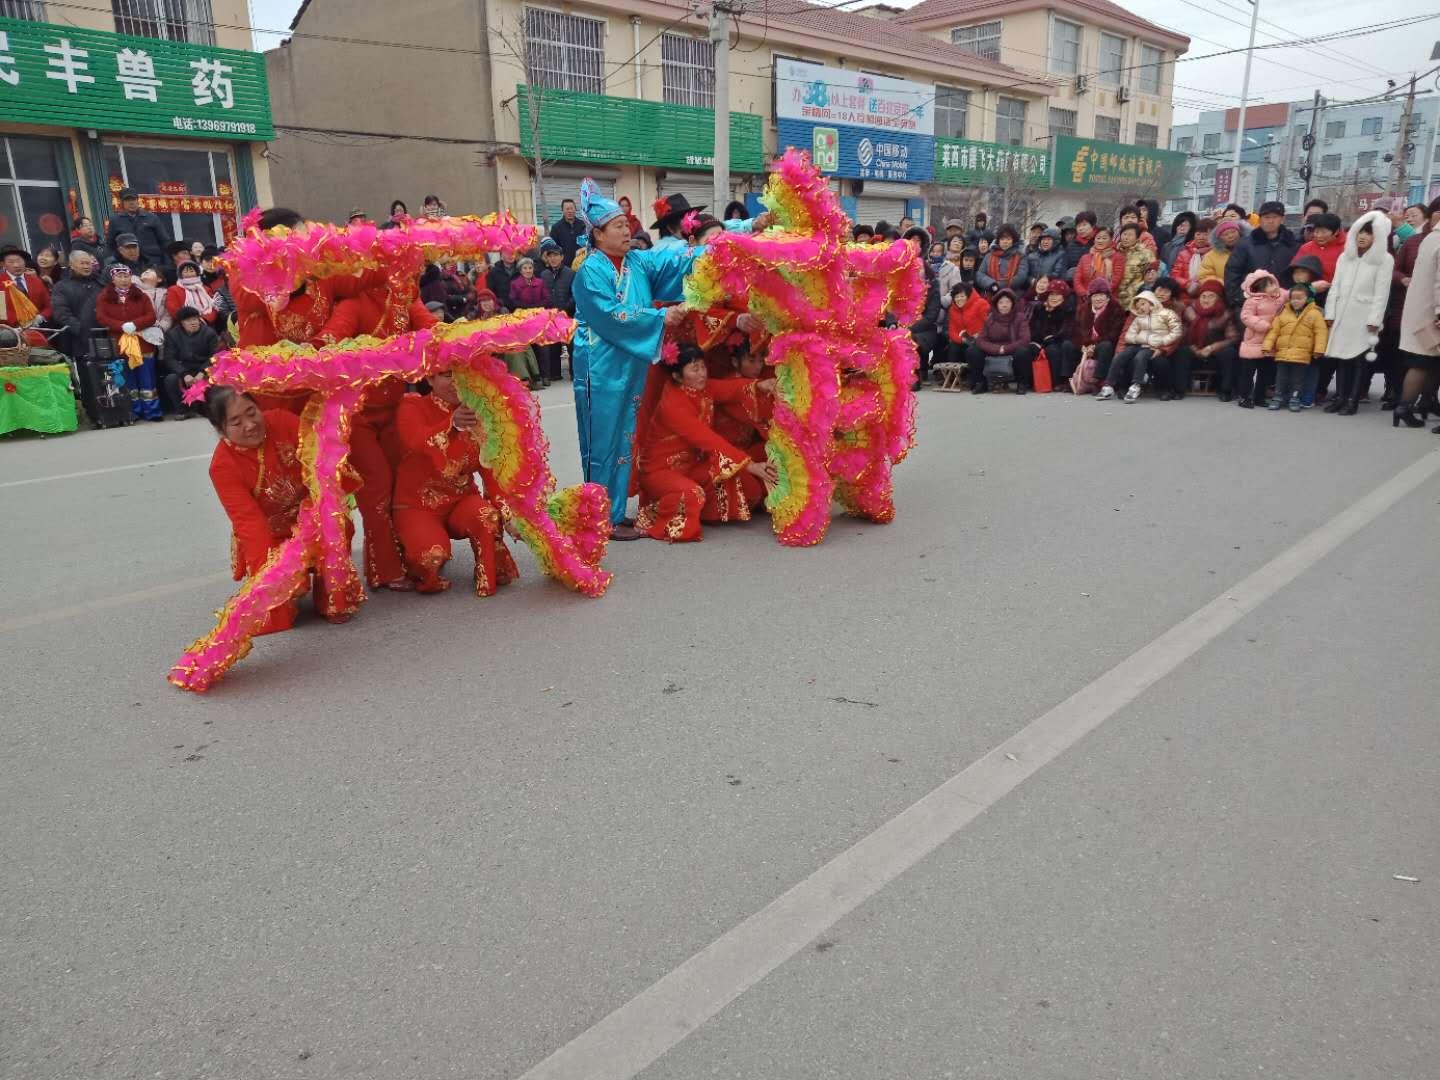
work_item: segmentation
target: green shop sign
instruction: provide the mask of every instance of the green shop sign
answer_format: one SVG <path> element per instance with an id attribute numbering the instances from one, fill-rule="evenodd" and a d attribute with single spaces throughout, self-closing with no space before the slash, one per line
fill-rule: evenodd
<path id="1" fill-rule="evenodd" d="M 942 185 L 981 186 L 1004 183 L 1008 177 L 1012 182 L 1029 183 L 1039 188 L 1049 185 L 1049 153 L 1043 150 L 975 141 L 936 137 L 934 183 Z"/>
<path id="2" fill-rule="evenodd" d="M 254 53 L 0 17 L 0 120 L 121 132 L 253 141 L 271 140 L 274 136 L 263 57 Z"/>
<path id="3" fill-rule="evenodd" d="M 1163 197 L 1180 194 L 1184 184 L 1186 155 L 1178 152 L 1061 135 L 1055 138 L 1053 186 L 1061 189 L 1091 191 L 1108 189 Z"/>
<path id="4" fill-rule="evenodd" d="M 533 93 L 539 103 L 541 152 L 546 159 L 703 170 L 712 167 L 714 146 L 714 113 L 710 109 L 536 87 Z M 757 173 L 765 169 L 759 116 L 731 112 L 730 117 L 730 170 Z M 530 94 L 524 84 L 516 87 L 523 155 L 531 156 Z"/>

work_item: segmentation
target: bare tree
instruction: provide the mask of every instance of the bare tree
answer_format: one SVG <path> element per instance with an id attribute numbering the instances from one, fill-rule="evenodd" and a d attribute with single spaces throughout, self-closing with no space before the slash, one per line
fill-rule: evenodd
<path id="1" fill-rule="evenodd" d="M 526 161 L 532 175 L 536 218 L 547 232 L 551 224 L 545 198 L 544 170 L 553 160 L 547 161 L 543 154 L 541 131 L 543 114 L 549 92 L 538 69 L 537 55 L 529 38 L 523 11 L 512 16 L 501 26 L 490 28 L 490 39 L 500 47 L 492 55 L 495 61 L 515 69 L 524 84 L 516 96 L 501 103 L 507 106 L 515 103 L 515 112 L 520 129 L 519 155 Z M 523 98 L 524 110 L 518 105 Z"/>

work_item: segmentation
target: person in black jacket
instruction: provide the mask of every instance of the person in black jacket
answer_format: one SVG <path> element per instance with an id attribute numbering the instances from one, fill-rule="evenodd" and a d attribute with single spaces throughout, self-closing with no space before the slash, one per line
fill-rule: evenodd
<path id="1" fill-rule="evenodd" d="M 941 343 L 937 327 L 941 306 L 938 278 L 934 269 L 925 257 L 930 238 L 927 231 L 919 227 L 912 227 L 904 235 L 904 239 L 915 254 L 924 272 L 926 281 L 926 297 L 924 307 L 918 318 L 909 328 L 919 356 L 919 362 L 914 390 L 919 390 L 928 377 L 932 356 Z"/>
<path id="2" fill-rule="evenodd" d="M 1288 282 L 1289 268 L 1298 251 L 1299 241 L 1292 231 L 1284 225 L 1284 206 L 1279 201 L 1263 203 L 1259 211 L 1260 225 L 1238 242 L 1226 265 L 1225 282 L 1227 304 L 1233 312 L 1241 310 L 1245 298 L 1241 289 L 1245 278 L 1254 270 L 1266 270 L 1273 274 L 1282 284 Z"/>
<path id="3" fill-rule="evenodd" d="M 1070 302 L 1070 287 L 1060 278 L 1051 278 L 1046 293 L 1035 303 L 1029 305 L 1029 321 L 1032 342 L 1041 347 L 1048 361 L 1054 390 L 1062 392 L 1070 391 L 1069 380 L 1078 365 L 1080 353 L 1074 342 L 1075 324 L 1074 306 Z"/>
<path id="4" fill-rule="evenodd" d="M 562 202 L 562 218 L 551 227 L 549 235 L 559 246 L 563 254 L 565 264 L 570 264 L 574 259 L 579 248 L 580 240 L 584 235 L 585 229 L 584 223 L 578 220 L 575 199 L 566 198 Z"/>
<path id="5" fill-rule="evenodd" d="M 77 360 L 88 358 L 92 352 L 92 333 L 96 327 L 95 314 L 96 300 L 105 283 L 98 274 L 99 262 L 87 251 L 77 248 L 70 252 L 68 271 L 51 291 L 52 322 L 68 331 L 56 345 L 58 349 Z"/>
<path id="6" fill-rule="evenodd" d="M 163 385 L 169 405 L 178 420 L 188 419 L 193 411 L 199 411 L 203 406 L 185 406 L 182 401 L 182 393 L 195 381 L 206 373 L 215 354 L 222 346 L 217 333 L 206 324 L 196 308 L 184 305 L 177 312 L 174 322 L 165 335 L 162 360 L 165 371 Z"/>
<path id="7" fill-rule="evenodd" d="M 107 227 L 106 239 L 112 251 L 120 259 L 119 238 L 125 234 L 133 235 L 137 240 L 143 261 L 158 268 L 162 268 L 167 264 L 166 249 L 173 239 L 163 221 L 155 214 L 141 208 L 138 196 L 131 188 L 124 188 L 120 194 L 122 209 L 112 214 Z"/>
<path id="8" fill-rule="evenodd" d="M 1093 211 L 1083 210 L 1075 215 L 1073 229 L 1061 244 L 1064 252 L 1063 269 L 1063 278 L 1073 285 L 1076 267 L 1090 250 L 1098 223 L 1097 217 Z"/>
<path id="9" fill-rule="evenodd" d="M 576 308 L 573 296 L 574 271 L 566 265 L 560 245 L 553 238 L 547 237 L 538 245 L 543 265 L 538 275 L 548 288 L 550 295 L 549 306 L 573 316 Z M 539 357 L 542 377 L 557 382 L 563 378 L 562 344 L 539 347 Z"/>

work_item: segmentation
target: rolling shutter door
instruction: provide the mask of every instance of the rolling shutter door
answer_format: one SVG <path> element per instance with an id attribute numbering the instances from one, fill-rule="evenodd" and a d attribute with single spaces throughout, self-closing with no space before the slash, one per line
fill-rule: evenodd
<path id="1" fill-rule="evenodd" d="M 544 179 L 543 203 L 548 209 L 551 225 L 562 217 L 561 202 L 566 198 L 578 199 L 581 181 L 587 176 L 593 179 L 605 197 L 614 199 L 617 174 L 613 171 L 597 170 L 588 170 L 584 172 L 569 170 L 546 170 Z M 537 224 L 540 219 L 537 212 Z"/>
<path id="2" fill-rule="evenodd" d="M 906 199 L 869 194 L 867 186 L 867 193 L 856 197 L 858 223 L 873 226 L 882 220 L 895 227 L 905 214 Z"/>

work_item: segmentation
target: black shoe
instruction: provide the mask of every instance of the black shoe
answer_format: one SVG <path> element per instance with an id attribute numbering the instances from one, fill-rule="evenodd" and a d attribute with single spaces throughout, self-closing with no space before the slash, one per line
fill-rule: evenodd
<path id="1" fill-rule="evenodd" d="M 1222 403 L 1229 403 L 1234 400 L 1234 396 L 1232 392 L 1227 390 L 1221 390 L 1218 395 L 1218 400 Z"/>
<path id="2" fill-rule="evenodd" d="M 1171 400 L 1179 401 L 1184 399 L 1186 396 L 1185 392 L 1176 391 L 1172 392 L 1172 396 Z"/>
<path id="3" fill-rule="evenodd" d="M 1337 411 L 1339 415 L 1346 416 L 1352 416 L 1357 414 L 1359 405 L 1357 401 L 1351 400 L 1343 403 L 1341 408 Z"/>
<path id="4" fill-rule="evenodd" d="M 1174 400 L 1175 396 L 1173 392 L 1167 389 L 1168 390 L 1163 390 L 1159 393 L 1158 398 L 1161 402 L 1166 402 Z"/>
<path id="5" fill-rule="evenodd" d="M 1022 396 L 1027 392 L 1024 386 L 1017 382 L 1014 388 L 1014 393 L 1018 396 Z"/>
<path id="6" fill-rule="evenodd" d="M 1424 426 L 1423 413 L 1417 415 L 1415 406 L 1408 404 L 1396 406 L 1392 413 L 1392 427 L 1398 427 L 1402 422 L 1409 428 L 1419 428 Z"/>
<path id="7" fill-rule="evenodd" d="M 1440 425 L 1438 425 L 1432 429 L 1432 434 L 1440 435 Z"/>
<path id="8" fill-rule="evenodd" d="M 1396 407 L 1397 403 L 1395 399 L 1387 397 L 1383 397 L 1380 406 L 1382 410 L 1392 410 Z"/>
<path id="9" fill-rule="evenodd" d="M 1338 398 L 1335 398 L 1328 402 L 1322 410 L 1326 413 L 1338 413 L 1345 407 L 1346 402 Z"/>
<path id="10" fill-rule="evenodd" d="M 1238 406 L 1243 409 L 1253 409 L 1255 405 L 1254 401 L 1248 397 L 1241 397 L 1238 402 Z"/>
<path id="11" fill-rule="evenodd" d="M 985 381 L 982 379 L 974 382 L 971 388 L 972 394 L 980 394 L 987 393 L 989 389 Z"/>

